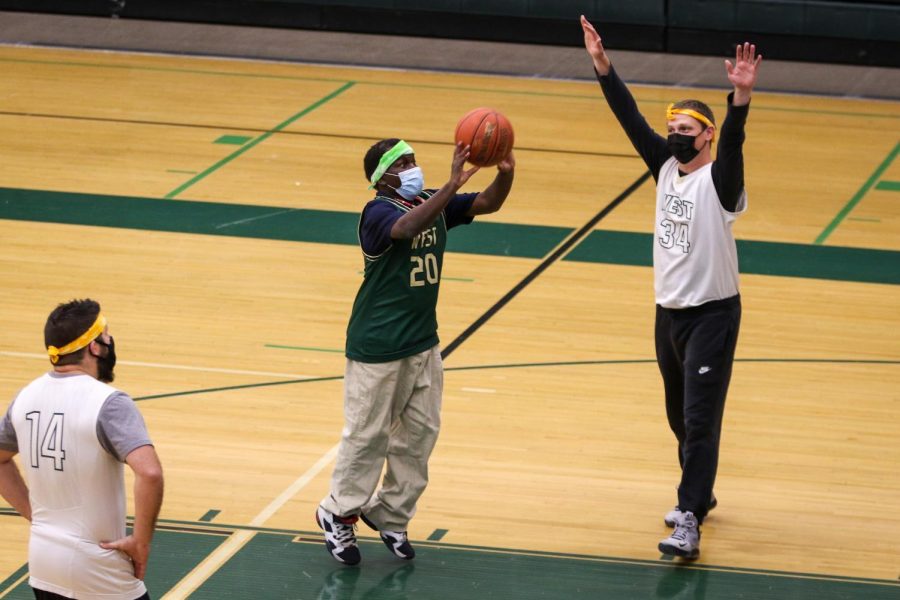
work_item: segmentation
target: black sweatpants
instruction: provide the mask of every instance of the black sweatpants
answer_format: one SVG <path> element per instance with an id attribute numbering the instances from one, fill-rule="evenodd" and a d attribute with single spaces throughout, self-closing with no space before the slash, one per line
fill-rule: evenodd
<path id="1" fill-rule="evenodd" d="M 678 506 L 683 511 L 692 511 L 701 523 L 707 514 L 717 471 L 721 428 L 726 396 L 731 374 L 741 315 L 741 303 L 739 295 L 685 309 L 668 309 L 657 305 L 655 333 L 657 361 L 664 383 L 667 418 L 678 443 L 678 456 L 682 471 L 678 492 Z"/>

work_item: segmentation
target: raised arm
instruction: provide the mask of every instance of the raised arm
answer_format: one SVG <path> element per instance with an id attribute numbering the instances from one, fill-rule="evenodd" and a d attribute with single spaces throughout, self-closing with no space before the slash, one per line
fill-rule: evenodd
<path id="1" fill-rule="evenodd" d="M 602 44 L 601 38 L 591 23 L 582 14 L 581 19 L 586 50 L 591 57 L 596 74 L 608 104 L 638 153 L 656 179 L 662 166 L 671 155 L 666 144 L 666 139 L 656 133 L 649 125 L 639 111 L 635 101 L 625 84 L 618 76 Z"/>
<path id="2" fill-rule="evenodd" d="M 449 180 L 433 195 L 426 201 L 418 205 L 398 219 L 391 228 L 390 237 L 394 239 L 411 239 L 432 225 L 449 202 L 459 190 L 479 168 L 475 167 L 467 171 L 463 167 L 469 155 L 470 148 L 458 143 L 454 151 L 451 167 L 451 175 Z"/>
<path id="3" fill-rule="evenodd" d="M 102 548 L 122 550 L 132 558 L 135 575 L 138 579 L 144 579 L 150 552 L 150 547 L 157 518 L 162 504 L 164 483 L 161 465 L 153 446 L 146 445 L 138 448 L 129 453 L 125 460 L 135 473 L 134 485 L 135 515 L 133 533 L 119 540 L 100 544 Z"/>
<path id="4" fill-rule="evenodd" d="M 513 184 L 515 165 L 515 158 L 512 151 L 509 155 L 497 165 L 497 174 L 491 184 L 484 190 L 477 195 L 471 207 L 467 213 L 468 216 L 473 216 L 492 213 L 497 211 L 501 208 L 507 197 Z"/>
<path id="5" fill-rule="evenodd" d="M 724 61 L 729 80 L 734 86 L 733 94 L 729 94 L 727 114 L 722 126 L 717 147 L 717 156 L 712 168 L 711 175 L 722 206 L 730 212 L 736 211 L 744 186 L 744 169 L 742 148 L 745 137 L 744 127 L 748 114 L 751 94 L 756 82 L 763 55 L 756 55 L 756 46 L 747 42 L 737 46 L 735 62 Z"/>
<path id="6" fill-rule="evenodd" d="M 31 521 L 31 508 L 28 489 L 16 465 L 12 460 L 16 453 L 0 449 L 0 494 L 21 516 Z"/>

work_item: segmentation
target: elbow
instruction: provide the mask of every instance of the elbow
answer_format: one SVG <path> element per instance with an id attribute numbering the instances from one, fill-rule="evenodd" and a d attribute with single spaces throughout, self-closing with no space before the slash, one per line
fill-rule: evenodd
<path id="1" fill-rule="evenodd" d="M 144 483 L 156 487 L 162 487 L 164 482 L 164 474 L 161 465 L 155 465 L 141 470 L 137 475 Z"/>

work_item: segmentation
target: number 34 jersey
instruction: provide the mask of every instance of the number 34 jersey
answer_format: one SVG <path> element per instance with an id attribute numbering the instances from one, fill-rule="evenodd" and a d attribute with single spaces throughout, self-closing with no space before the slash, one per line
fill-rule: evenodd
<path id="1" fill-rule="evenodd" d="M 685 308 L 738 295 L 739 291 L 737 250 L 732 231 L 732 224 L 747 208 L 746 190 L 742 191 L 735 212 L 729 212 L 722 207 L 713 183 L 710 163 L 692 173 L 682 176 L 678 173 L 678 162 L 671 157 L 661 168 L 657 185 L 656 226 L 653 255 L 656 303 L 666 308 Z"/>
<path id="2" fill-rule="evenodd" d="M 101 444 L 98 426 L 101 411 L 108 400 L 120 396 L 126 398 L 133 408 L 142 429 L 144 423 L 129 397 L 88 375 L 48 373 L 30 383 L 17 396 L 8 413 L 8 419 L 15 431 L 16 441 L 28 487 L 33 516 L 29 549 L 30 584 L 34 587 L 68 597 L 133 600 L 145 592 L 144 583 L 134 577 L 132 562 L 123 552 L 101 549 L 99 542 L 116 540 L 125 536 L 126 502 L 122 463 Z M 145 430 L 143 439 L 131 444 L 145 445 L 150 443 Z"/>

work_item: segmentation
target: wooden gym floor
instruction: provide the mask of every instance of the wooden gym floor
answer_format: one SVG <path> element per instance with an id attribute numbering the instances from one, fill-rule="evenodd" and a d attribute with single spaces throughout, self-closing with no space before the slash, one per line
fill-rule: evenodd
<path id="1" fill-rule="evenodd" d="M 85 295 L 101 300 L 121 356 L 116 383 L 138 401 L 166 469 L 167 489 L 147 582 L 154 598 L 896 598 L 900 591 L 900 341 L 900 103 L 758 93 L 753 98 L 745 149 L 750 211 L 738 221 L 745 314 L 727 409 L 716 493 L 720 503 L 703 528 L 702 558 L 693 566 L 663 559 L 656 550 L 678 478 L 675 445 L 667 428 L 652 342 L 652 183 L 593 83 L 2 46 L 0 217 L 2 221 L 0 395 L 6 399 L 48 367 L 41 345 L 43 321 L 57 303 Z M 483 104 L 507 113 L 516 128 L 517 180 L 504 210 L 452 233 L 439 306 L 440 335 L 447 355 L 442 435 L 431 464 L 431 483 L 409 532 L 421 555 L 411 564 L 396 562 L 365 528 L 360 569 L 341 568 L 326 555 L 312 515 L 327 486 L 341 427 L 344 330 L 363 264 L 354 237 L 358 211 L 369 197 L 361 166 L 364 150 L 382 137 L 401 136 L 413 144 L 430 186 L 440 186 L 449 173 L 452 130 L 460 115 Z M 27 523 L 0 507 L 0 598 L 27 598 Z M 660 128 L 666 102 L 692 95 L 708 102 L 722 119 L 726 94 L 720 90 L 632 86 L 640 108 Z M 488 168 L 467 186 L 475 191 L 491 180 Z"/>

